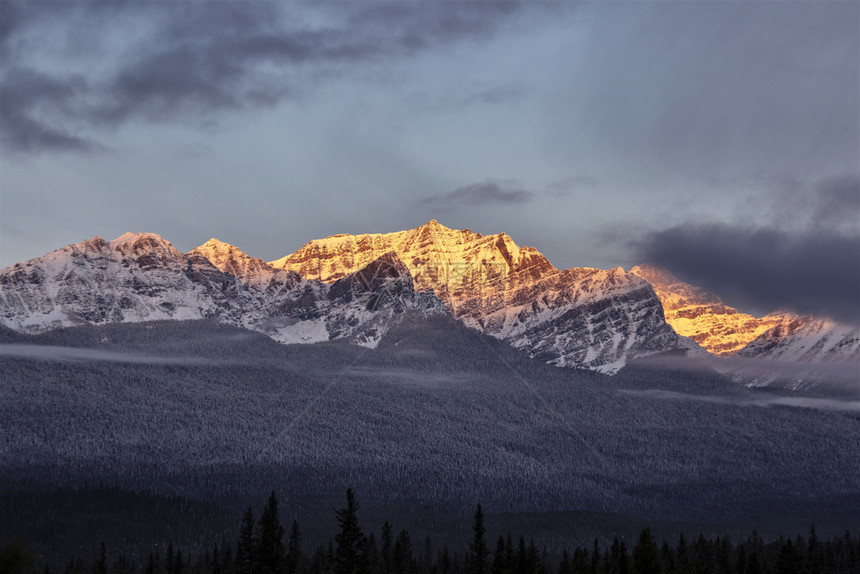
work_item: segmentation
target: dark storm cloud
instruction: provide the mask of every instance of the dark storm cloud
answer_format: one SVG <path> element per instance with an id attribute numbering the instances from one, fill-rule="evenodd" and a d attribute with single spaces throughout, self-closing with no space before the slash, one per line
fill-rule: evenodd
<path id="1" fill-rule="evenodd" d="M 157 121 L 192 119 L 219 112 L 271 106 L 311 91 L 320 83 L 345 74 L 360 74 L 363 68 L 445 44 L 489 37 L 505 19 L 520 11 L 519 4 L 492 2 L 350 5 L 318 6 L 312 24 L 279 3 L 216 2 L 194 3 L 3 3 L 0 24 L 0 44 L 4 58 L 3 145 L 7 150 L 22 152 L 95 149 L 96 145 L 85 133 L 103 126 L 116 126 L 132 120 Z M 40 36 L 45 26 L 65 28 L 65 45 L 51 56 L 64 63 L 69 60 L 87 75 L 76 79 L 30 65 L 26 39 Z M 85 38 L 73 31 L 86 22 L 86 30 L 103 32 L 129 29 L 131 40 L 116 53 L 110 55 L 99 39 Z M 78 133 L 71 132 L 63 118 L 79 118 Z M 20 71 L 31 67 L 30 76 Z"/>
<path id="2" fill-rule="evenodd" d="M 786 180 L 772 187 L 766 201 L 761 225 L 698 224 L 693 222 L 645 234 L 643 240 L 635 242 L 638 260 L 663 265 L 684 280 L 713 290 L 731 305 L 750 308 L 758 312 L 768 312 L 782 308 L 860 324 L 860 174 L 852 173 L 807 184 L 793 180 Z"/>
<path id="3" fill-rule="evenodd" d="M 741 307 L 747 306 L 758 312 L 767 312 L 782 308 L 854 322 L 860 321 L 860 237 L 831 234 L 825 232 L 791 233 L 772 228 L 753 229 L 719 224 L 688 224 L 650 233 L 639 246 L 639 260 L 661 264 L 691 284 L 707 286 L 733 305 Z"/>
<path id="4" fill-rule="evenodd" d="M 64 78 L 49 76 L 28 68 L 14 68 L 3 74 L 3 82 L 0 86 L 0 141 L 5 149 L 25 152 L 40 151 L 92 151 L 101 147 L 93 142 L 73 134 L 57 123 L 42 120 L 42 114 L 72 113 L 76 106 L 76 100 L 87 87 L 85 81 L 79 77 Z"/>
<path id="5" fill-rule="evenodd" d="M 432 196 L 424 199 L 421 203 L 442 208 L 460 206 L 475 206 L 493 203 L 512 204 L 521 204 L 529 201 L 534 197 L 533 193 L 522 188 L 522 184 L 514 180 L 489 180 L 460 187 L 448 193 Z"/>

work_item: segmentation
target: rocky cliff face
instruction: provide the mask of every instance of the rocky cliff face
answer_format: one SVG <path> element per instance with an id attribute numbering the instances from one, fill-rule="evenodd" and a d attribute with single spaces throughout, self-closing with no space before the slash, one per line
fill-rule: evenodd
<path id="1" fill-rule="evenodd" d="M 330 283 L 357 270 L 388 253 L 395 253 L 408 269 L 418 291 L 432 290 L 458 316 L 472 308 L 490 305 L 504 305 L 504 294 L 517 286 L 559 272 L 535 248 L 519 248 L 507 234 L 486 236 L 466 230 L 453 230 L 432 221 L 415 229 L 385 234 L 338 235 L 310 242 L 294 253 L 271 263 L 272 267 L 297 272 L 303 277 Z"/>
<path id="2" fill-rule="evenodd" d="M 692 338 L 711 353 L 726 359 L 711 363 L 716 370 L 730 375 L 739 382 L 753 386 L 778 386 L 795 389 L 823 384 L 856 385 L 860 371 L 860 329 L 833 321 L 781 311 L 772 313 L 760 318 L 741 313 L 723 303 L 718 296 L 704 289 L 684 283 L 664 269 L 650 265 L 634 267 L 631 272 L 650 282 L 662 301 L 666 320 L 678 333 Z"/>
<path id="3" fill-rule="evenodd" d="M 304 277 L 331 283 L 388 253 L 393 253 L 409 269 L 416 291 L 432 292 L 444 303 L 451 314 L 467 325 L 509 342 L 536 357 L 556 365 L 584 367 L 610 373 L 617 371 L 631 358 L 669 349 L 695 349 L 696 344 L 677 335 L 664 321 L 660 302 L 647 282 L 619 268 L 612 270 L 581 268 L 558 270 L 533 247 L 520 247 L 505 233 L 486 236 L 466 230 L 453 230 L 432 220 L 419 228 L 386 234 L 338 235 L 310 242 L 294 253 L 271 263 L 274 268 L 297 272 Z"/>
<path id="4" fill-rule="evenodd" d="M 696 348 L 695 344 L 679 336 L 664 322 L 660 303 L 649 283 L 621 269 L 603 270 L 583 268 L 558 270 L 534 248 L 520 247 L 506 234 L 485 236 L 466 230 L 452 230 L 433 220 L 418 228 L 394 233 L 356 236 L 340 235 L 311 242 L 295 253 L 270 264 L 246 254 L 234 246 L 212 239 L 185 255 L 156 234 L 127 234 L 109 243 L 98 237 L 0 271 L 0 310 L 3 324 L 17 330 L 32 332 L 75 324 L 217 317 L 224 322 L 260 331 L 283 343 L 311 342 L 340 338 L 371 346 L 376 344 L 391 324 L 413 313 L 449 313 L 468 326 L 507 341 L 531 355 L 556 365 L 582 367 L 613 373 L 634 357 L 666 350 Z"/>
<path id="5" fill-rule="evenodd" d="M 506 234 L 488 235 L 446 228 L 434 220 L 415 229 L 386 234 L 340 235 L 312 241 L 294 253 L 271 263 L 249 256 L 236 247 L 213 238 L 185 255 L 155 233 L 126 234 L 110 242 L 98 237 L 63 248 L 53 253 L 0 270 L 0 325 L 31 333 L 74 324 L 211 318 L 264 333 L 279 342 L 294 343 L 342 339 L 373 347 L 392 326 L 416 314 L 448 313 L 469 327 L 502 340 L 547 363 L 614 373 L 631 359 L 662 351 L 677 350 L 700 355 L 705 352 L 695 342 L 717 356 L 736 356 L 739 361 L 855 365 L 860 361 L 860 330 L 850 326 L 779 312 L 761 318 L 739 313 L 708 291 L 686 284 L 659 268 L 643 265 L 630 271 L 581 268 L 559 270 L 534 248 L 520 247 Z M 774 380 L 768 370 L 751 372 L 745 362 L 742 369 L 728 364 L 718 367 L 752 382 Z"/>
<path id="6" fill-rule="evenodd" d="M 109 243 L 97 237 L 0 271 L 0 322 L 15 330 L 33 333 L 82 323 L 137 322 L 168 319 L 180 320 L 210 318 L 264 333 L 279 341 L 288 343 L 347 338 L 362 344 L 374 344 L 384 333 L 384 327 L 407 311 L 442 312 L 441 302 L 414 293 L 411 277 L 403 264 L 395 265 L 390 257 L 344 277 L 339 286 L 301 278 L 297 273 L 275 269 L 259 259 L 252 258 L 235 247 L 213 239 L 185 255 L 156 234 L 126 234 Z M 393 277 L 390 272 L 384 282 L 365 282 L 380 268 L 392 268 L 404 276 Z M 410 288 L 391 289 L 391 285 L 398 282 Z"/>
<path id="7" fill-rule="evenodd" d="M 251 290 L 272 295 L 292 291 L 302 286 L 304 282 L 301 276 L 297 273 L 276 269 L 261 259 L 252 257 L 248 255 L 236 247 L 213 238 L 188 253 L 189 258 L 202 257 L 221 271 L 235 277 Z"/>
<path id="8" fill-rule="evenodd" d="M 187 257 L 158 235 L 146 234 L 126 234 L 109 243 L 99 237 L 65 247 L 43 257 L 14 265 L 0 271 L 0 306 L 3 324 L 17 330 L 33 332 L 82 323 L 128 322 L 167 319 L 195 319 L 216 316 L 238 324 L 246 310 L 241 303 L 243 287 L 233 276 L 223 273 L 206 260 Z"/>
<path id="9" fill-rule="evenodd" d="M 824 387 L 840 393 L 856 393 L 860 372 L 860 329 L 828 320 L 821 320 L 810 317 L 799 317 L 794 321 L 790 321 L 772 328 L 757 338 L 736 354 L 714 367 L 719 371 L 729 375 L 736 381 L 749 386 L 781 387 L 796 390 L 814 387 Z"/>
<path id="10" fill-rule="evenodd" d="M 731 356 L 761 335 L 774 327 L 803 319 L 796 315 L 785 312 L 776 312 L 760 318 L 739 312 L 735 309 L 726 305 L 717 295 L 703 288 L 684 283 L 665 269 L 652 265 L 643 265 L 632 268 L 630 272 L 649 282 L 654 288 L 662 304 L 666 321 L 679 334 L 691 338 L 712 354 L 719 356 Z"/>
<path id="11" fill-rule="evenodd" d="M 757 338 L 740 351 L 736 356 L 751 358 L 766 358 L 778 360 L 789 360 L 808 363 L 815 362 L 825 363 L 848 362 L 860 363 L 860 328 L 828 320 L 815 319 L 811 317 L 798 317 L 793 321 L 788 321 L 769 330 Z"/>

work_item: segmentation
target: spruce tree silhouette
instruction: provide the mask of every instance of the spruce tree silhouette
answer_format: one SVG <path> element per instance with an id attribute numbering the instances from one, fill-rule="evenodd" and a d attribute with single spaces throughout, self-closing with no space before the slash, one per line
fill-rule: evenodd
<path id="1" fill-rule="evenodd" d="M 346 490 L 347 505 L 343 508 L 335 511 L 340 531 L 335 537 L 336 547 L 334 559 L 335 567 L 335 574 L 368 574 L 369 570 L 366 558 L 362 550 L 364 538 L 357 519 L 357 513 L 359 506 L 355 499 L 352 488 Z"/>
<path id="2" fill-rule="evenodd" d="M 256 552 L 254 552 L 255 574 L 280 574 L 285 566 L 286 551 L 283 540 L 285 532 L 278 518 L 278 500 L 273 490 L 261 515 L 257 526 L 256 547 Z"/>
<path id="3" fill-rule="evenodd" d="M 484 517 L 481 505 L 478 504 L 475 511 L 473 529 L 474 535 L 472 543 L 469 546 L 469 553 L 466 559 L 466 574 L 488 574 L 489 568 L 489 552 L 485 537 Z"/>

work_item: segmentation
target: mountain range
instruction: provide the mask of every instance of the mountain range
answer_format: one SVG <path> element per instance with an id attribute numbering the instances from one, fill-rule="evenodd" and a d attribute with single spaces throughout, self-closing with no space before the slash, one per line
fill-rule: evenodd
<path id="1" fill-rule="evenodd" d="M 34 492 L 76 493 L 96 485 L 121 491 L 204 501 L 238 513 L 259 496 L 277 490 L 305 525 L 326 525 L 345 487 L 355 487 L 375 521 L 402 515 L 404 528 L 444 537 L 451 522 L 480 500 L 490 514 L 520 525 L 525 518 L 546 524 L 545 542 L 561 546 L 576 538 L 584 543 L 623 524 L 660 524 L 671 534 L 684 522 L 688 531 L 738 533 L 765 526 L 773 533 L 807 527 L 843 531 L 860 517 L 860 391 L 857 387 L 857 332 L 853 327 L 787 313 L 760 318 L 742 315 L 712 295 L 653 267 L 557 270 L 534 248 L 519 248 L 509 236 L 451 230 L 433 221 L 416 229 L 380 235 L 343 235 L 312 241 L 279 261 L 265 262 L 215 238 L 184 254 L 155 233 L 126 234 L 112 241 L 94 238 L 0 270 L 0 489 L 0 514 Z M 97 507 L 99 515 L 118 516 L 117 540 L 140 540 L 141 532 L 122 505 Z M 35 540 L 50 540 L 55 527 L 51 524 L 0 524 L 0 538 L 30 532 Z M 818 380 L 824 366 L 849 383 L 840 395 Z M 816 387 L 800 394 L 773 387 L 776 381 Z"/>
<path id="2" fill-rule="evenodd" d="M 702 358 L 731 356 L 745 361 L 767 359 L 810 365 L 821 363 L 852 365 L 860 360 L 860 329 L 782 310 L 760 318 L 738 312 L 707 290 L 684 283 L 659 267 L 643 265 L 630 269 L 556 268 L 534 247 L 519 247 L 508 234 L 484 235 L 467 230 L 450 229 L 433 220 L 415 229 L 385 234 L 339 235 L 311 241 L 296 252 L 268 263 L 214 238 L 185 254 L 154 233 L 127 233 L 109 242 L 96 237 L 0 270 L 0 323 L 14 330 L 32 334 L 75 325 L 214 318 L 228 324 L 260 332 L 282 343 L 310 343 L 339 339 L 371 348 L 404 317 L 447 314 L 473 329 L 505 341 L 534 358 L 556 366 L 585 368 L 613 375 L 632 359 L 669 351 Z M 715 367 L 753 384 L 767 384 L 783 376 L 784 371 L 753 370 L 733 363 Z"/>

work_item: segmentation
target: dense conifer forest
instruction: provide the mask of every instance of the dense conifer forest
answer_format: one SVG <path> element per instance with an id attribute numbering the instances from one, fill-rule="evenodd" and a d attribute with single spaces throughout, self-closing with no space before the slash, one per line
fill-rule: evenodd
<path id="1" fill-rule="evenodd" d="M 334 510 L 338 528 L 327 544 L 305 545 L 299 521 L 283 524 L 279 517 L 279 500 L 273 490 L 259 513 L 249 507 L 244 513 L 233 539 L 213 541 L 210 549 L 194 553 L 167 540 L 163 546 L 153 548 L 145 559 L 134 559 L 97 541 L 60 565 L 37 564 L 37 549 L 21 538 L 4 541 L 0 550 L 0 574 L 447 574 L 860 574 L 860 537 L 849 533 L 827 539 L 819 538 L 813 525 L 806 534 L 766 541 L 754 532 L 743 539 L 679 535 L 676 540 L 658 540 L 646 526 L 634 541 L 616 537 L 608 544 L 595 540 L 590 547 L 570 547 L 557 554 L 537 545 L 528 534 L 496 533 L 493 539 L 486 529 L 481 504 L 475 508 L 471 541 L 463 547 L 438 546 L 428 537 L 416 540 L 406 529 L 398 530 L 387 519 L 378 530 L 360 525 L 359 504 L 352 489 L 346 491 L 346 505 Z"/>

